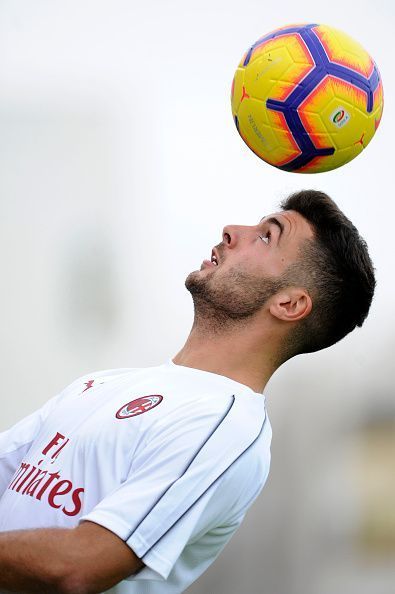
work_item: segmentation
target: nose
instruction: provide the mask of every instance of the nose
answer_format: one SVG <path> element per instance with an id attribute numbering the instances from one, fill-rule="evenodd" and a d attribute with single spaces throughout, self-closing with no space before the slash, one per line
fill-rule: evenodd
<path id="1" fill-rule="evenodd" d="M 238 243 L 249 236 L 254 229 L 254 227 L 252 226 L 228 225 L 223 228 L 222 237 L 223 243 L 230 248 L 234 248 Z"/>

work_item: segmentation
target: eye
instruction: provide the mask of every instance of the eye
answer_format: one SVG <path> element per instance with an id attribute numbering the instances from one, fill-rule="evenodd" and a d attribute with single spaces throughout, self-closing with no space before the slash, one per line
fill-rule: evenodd
<path id="1" fill-rule="evenodd" d="M 271 234 L 270 230 L 258 236 L 263 240 L 266 244 L 270 244 Z"/>

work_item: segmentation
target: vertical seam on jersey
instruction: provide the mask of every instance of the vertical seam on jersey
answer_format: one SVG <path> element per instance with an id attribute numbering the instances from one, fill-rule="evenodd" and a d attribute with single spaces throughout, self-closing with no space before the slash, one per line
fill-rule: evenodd
<path id="1" fill-rule="evenodd" d="M 218 428 L 223 422 L 229 413 L 234 404 L 236 396 L 232 395 L 232 400 L 228 408 L 222 418 L 218 422 L 211 432 L 197 450 L 183 471 L 164 491 L 158 498 L 145 515 L 133 529 L 127 538 L 122 540 L 126 542 L 138 528 L 145 519 L 152 511 L 156 507 L 159 502 L 166 494 L 171 487 L 179 480 L 183 477 L 199 453 L 217 430 Z"/>
<path id="2" fill-rule="evenodd" d="M 265 413 L 265 417 L 258 435 L 244 451 L 240 453 L 219 476 L 209 485 L 205 491 L 200 494 L 198 498 L 194 500 L 192 504 L 188 507 L 158 539 L 150 545 L 147 549 L 141 556 L 142 559 L 163 537 L 182 519 L 182 518 L 191 508 L 194 505 L 202 498 L 205 494 L 221 477 L 233 464 L 251 448 L 260 436 L 263 430 L 266 423 L 267 418 Z M 129 537 L 134 533 L 134 531 Z"/>

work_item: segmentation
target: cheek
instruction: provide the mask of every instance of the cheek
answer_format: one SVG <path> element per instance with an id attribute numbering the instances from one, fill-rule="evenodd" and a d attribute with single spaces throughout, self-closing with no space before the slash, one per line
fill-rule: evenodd
<path id="1" fill-rule="evenodd" d="M 269 276 L 276 277 L 282 274 L 286 268 L 286 260 L 285 256 L 277 254 L 272 251 L 265 259 L 261 260 L 259 268 L 261 272 L 264 276 Z"/>
<path id="2" fill-rule="evenodd" d="M 276 277 L 282 274 L 286 268 L 287 262 L 286 255 L 278 253 L 275 249 L 258 244 L 252 250 L 235 254 L 228 254 L 227 258 L 222 262 L 218 268 L 216 276 L 238 273 L 251 277 L 260 278 L 269 276 Z"/>

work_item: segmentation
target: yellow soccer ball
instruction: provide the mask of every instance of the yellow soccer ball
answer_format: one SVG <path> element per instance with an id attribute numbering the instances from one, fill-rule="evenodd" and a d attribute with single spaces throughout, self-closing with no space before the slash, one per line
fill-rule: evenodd
<path id="1" fill-rule="evenodd" d="M 383 88 L 378 68 L 371 57 L 360 44 L 341 31 L 325 25 L 304 24 L 286 26 L 269 33 L 252 45 L 243 57 L 235 73 L 231 94 L 232 112 L 236 126 L 243 140 L 256 155 L 268 163 L 283 170 L 301 173 L 316 173 L 335 169 L 354 159 L 369 143 L 378 127 L 383 112 Z"/>

